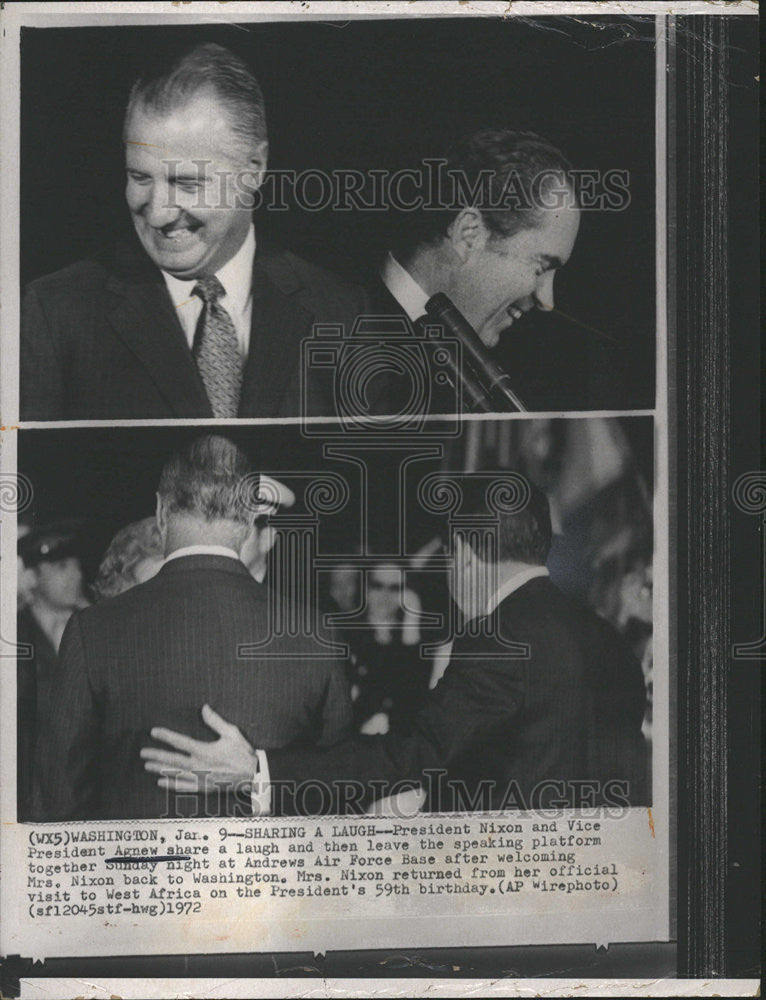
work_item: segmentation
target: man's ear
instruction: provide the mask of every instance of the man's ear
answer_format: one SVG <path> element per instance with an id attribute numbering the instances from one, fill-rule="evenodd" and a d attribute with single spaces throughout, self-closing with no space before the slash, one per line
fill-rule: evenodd
<path id="1" fill-rule="evenodd" d="M 488 232 L 480 211 L 472 207 L 468 207 L 461 210 L 448 228 L 447 237 L 453 250 L 463 264 L 470 259 L 486 245 Z"/>
<path id="2" fill-rule="evenodd" d="M 168 520 L 166 507 L 161 497 L 158 492 L 156 495 L 156 507 L 155 516 L 157 527 L 159 532 L 162 545 L 164 550 L 167 540 L 167 534 Z"/>
<path id="3" fill-rule="evenodd" d="M 459 534 L 455 534 L 454 539 L 454 553 L 456 562 L 460 563 L 466 568 L 470 567 L 475 560 L 475 555 L 469 543 Z"/>
<path id="4" fill-rule="evenodd" d="M 246 564 L 253 558 L 253 554 L 257 548 L 257 538 L 258 532 L 255 523 L 255 518 L 251 516 L 246 529 L 242 535 L 241 540 L 237 548 L 241 558 Z"/>
<path id="5" fill-rule="evenodd" d="M 268 523 L 264 528 L 260 530 L 258 537 L 258 551 L 263 556 L 267 555 L 274 545 L 277 537 L 275 529 Z"/>
<path id="6" fill-rule="evenodd" d="M 253 177 L 253 184 L 252 189 L 256 190 L 262 185 L 267 167 L 269 145 L 267 139 L 254 145 L 248 158 L 248 164 Z"/>

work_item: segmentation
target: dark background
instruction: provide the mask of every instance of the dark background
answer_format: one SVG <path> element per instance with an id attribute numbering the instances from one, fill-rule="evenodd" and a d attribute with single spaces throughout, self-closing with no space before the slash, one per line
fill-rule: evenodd
<path id="1" fill-rule="evenodd" d="M 30 480 L 34 499 L 26 515 L 36 526 L 74 519 L 78 526 L 85 579 L 92 582 L 106 549 L 116 532 L 131 522 L 155 514 L 156 491 L 162 468 L 175 451 L 205 433 L 223 434 L 246 451 L 253 469 L 271 473 L 295 492 L 296 506 L 281 512 L 283 519 L 307 512 L 302 496 L 313 475 L 324 472 L 342 477 L 349 490 L 349 501 L 336 513 L 320 514 L 319 556 L 352 555 L 360 544 L 362 488 L 360 471 L 354 463 L 323 457 L 324 439 L 304 437 L 295 425 L 243 425 L 239 423 L 224 427 L 178 426 L 22 430 L 19 437 L 18 470 Z M 369 464 L 369 507 L 375 506 L 375 515 L 367 510 L 368 554 L 395 553 L 399 515 L 395 494 L 400 453 L 382 448 L 378 447 L 357 453 Z M 407 514 L 408 539 L 413 550 L 433 538 L 442 522 L 413 503 Z M 439 459 L 418 461 L 411 475 L 417 477 L 439 469 Z M 335 442 L 348 446 L 353 442 L 335 435 Z M 461 470 L 460 455 L 455 455 L 456 469 Z M 382 497 L 390 497 L 390 504 L 381 503 Z M 279 526 L 280 514 L 272 520 Z M 410 440 L 416 447 L 423 442 Z"/>
<path id="2" fill-rule="evenodd" d="M 346 463 L 323 460 L 320 441 L 304 439 L 295 426 L 277 425 L 256 427 L 236 425 L 223 428 L 181 427 L 58 429 L 20 432 L 18 468 L 31 481 L 34 497 L 30 511 L 37 525 L 73 518 L 79 523 L 83 566 L 86 578 L 92 581 L 111 538 L 125 525 L 155 513 L 157 484 L 163 467 L 173 452 L 205 433 L 221 433 L 246 450 L 254 469 L 262 469 L 280 477 L 301 498 L 300 480 L 289 474 L 334 471 L 346 477 L 352 495 L 342 512 L 322 517 L 322 539 L 331 547 L 320 554 L 338 554 L 353 551 L 353 541 L 358 538 L 359 508 L 358 477 Z M 299 503 L 295 510 L 306 510 Z"/>
<path id="3" fill-rule="evenodd" d="M 19 436 L 18 469 L 30 482 L 34 502 L 24 516 L 39 526 L 73 518 L 80 523 L 81 551 L 86 580 L 93 580 L 109 542 L 124 525 L 154 514 L 160 472 L 172 453 L 203 433 L 223 433 L 246 451 L 254 469 L 270 473 L 290 487 L 297 496 L 296 505 L 275 518 L 275 524 L 305 511 L 302 495 L 313 474 L 328 472 L 342 477 L 349 488 L 349 500 L 340 511 L 320 516 L 320 556 L 353 555 L 360 543 L 362 489 L 360 472 L 355 462 L 324 456 L 323 451 L 331 439 L 339 451 L 354 454 L 367 465 L 368 499 L 366 515 L 367 555 L 396 553 L 402 524 L 399 498 L 400 464 L 406 456 L 434 444 L 416 435 L 376 438 L 353 453 L 351 436 L 306 437 L 296 425 L 243 425 L 238 423 L 224 427 L 183 426 L 23 429 Z M 440 455 L 417 459 L 408 469 L 406 481 L 406 550 L 409 555 L 439 534 L 445 537 L 446 521 L 416 502 L 416 483 L 432 471 L 460 473 L 471 467 L 504 469 L 488 428 L 482 444 L 465 432 L 441 441 Z M 630 453 L 632 465 L 650 498 L 653 493 L 653 422 L 651 417 L 616 418 Z M 550 566 L 559 586 L 587 602 L 588 588 L 577 524 L 573 522 L 564 527 L 567 543 Z M 511 450 L 509 467 L 524 472 L 515 445 Z M 605 516 L 609 504 L 602 496 L 593 506 Z M 633 510 L 627 521 L 640 524 L 643 510 Z M 627 502 L 636 502 L 632 491 Z"/>
<path id="4" fill-rule="evenodd" d="M 757 18 L 730 18 L 730 56 L 728 194 L 730 201 L 728 252 L 729 268 L 729 310 L 731 334 L 730 389 L 733 402 L 730 430 L 729 478 L 731 487 L 741 474 L 763 469 L 763 367 L 760 331 L 759 299 L 764 281 L 759 258 L 759 239 L 764 226 L 758 209 L 760 68 Z M 758 802 L 763 800 L 762 771 L 761 679 L 766 642 L 761 643 L 762 660 L 732 658 L 727 666 L 728 784 L 726 927 L 726 967 L 729 974 L 760 977 L 762 964 L 763 843 Z M 766 515 L 762 492 L 760 517 L 732 506 L 730 530 L 732 589 L 730 599 L 732 644 L 754 642 L 766 634 L 766 579 Z"/>
<path id="5" fill-rule="evenodd" d="M 671 320 L 676 321 L 670 361 L 676 377 L 677 434 L 671 433 L 677 459 L 677 492 L 671 503 L 671 524 L 677 523 L 678 606 L 670 612 L 677 622 L 678 736 L 678 911 L 679 975 L 759 977 L 761 969 L 763 885 L 762 881 L 761 680 L 766 642 L 761 638 L 761 660 L 735 657 L 734 645 L 757 641 L 764 635 L 766 513 L 761 485 L 759 513 L 742 511 L 733 499 L 732 488 L 740 476 L 763 469 L 762 432 L 763 372 L 760 347 L 759 284 L 764 284 L 759 259 L 759 25 L 757 17 L 677 17 L 678 45 L 672 77 L 675 87 L 675 193 L 671 189 L 670 262 Z"/>
<path id="6" fill-rule="evenodd" d="M 270 135 L 270 167 L 277 169 L 393 169 L 416 165 L 422 156 L 440 156 L 462 134 L 488 126 L 535 130 L 559 145 L 577 169 L 629 170 L 630 206 L 622 212 L 585 212 L 573 259 L 556 279 L 557 307 L 611 339 L 552 315 L 534 314 L 516 324 L 499 349 L 499 360 L 533 391 L 530 401 L 538 409 L 560 409 L 566 402 L 547 403 L 546 386 L 581 369 L 588 408 L 651 408 L 654 402 L 654 26 L 652 18 L 604 18 L 595 26 L 577 18 L 511 20 L 474 18 L 396 21 L 22 30 L 21 91 L 21 273 L 23 283 L 96 252 L 131 227 L 125 202 L 121 125 L 129 86 L 146 57 L 183 42 L 218 41 L 240 54 L 251 65 L 264 91 Z M 294 207 L 285 212 L 257 212 L 257 231 L 307 258 L 366 283 L 398 222 L 395 212 L 310 212 Z"/>

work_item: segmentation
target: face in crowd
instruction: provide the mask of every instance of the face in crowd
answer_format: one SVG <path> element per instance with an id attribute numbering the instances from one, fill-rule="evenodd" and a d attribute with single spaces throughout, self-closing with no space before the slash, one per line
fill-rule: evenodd
<path id="1" fill-rule="evenodd" d="M 83 575 L 78 557 L 71 556 L 60 560 L 40 562 L 35 569 L 34 597 L 56 611 L 71 610 L 78 607 L 83 600 Z"/>
<path id="2" fill-rule="evenodd" d="M 125 123 L 126 199 L 139 240 L 155 265 L 183 281 L 214 274 L 241 248 L 251 224 L 253 199 L 266 167 L 267 142 L 249 142 L 234 130 L 227 110 L 213 92 L 203 89 L 184 104 L 162 113 L 137 103 Z"/>
<path id="3" fill-rule="evenodd" d="M 350 565 L 340 565 L 333 568 L 330 575 L 330 595 L 340 609 L 350 611 L 354 609 L 357 603 L 359 588 L 359 571 Z"/>
<path id="4" fill-rule="evenodd" d="M 401 570 L 395 566 L 381 564 L 371 571 L 368 582 L 367 609 L 369 621 L 373 624 L 389 624 L 395 622 L 401 613 L 404 585 Z"/>

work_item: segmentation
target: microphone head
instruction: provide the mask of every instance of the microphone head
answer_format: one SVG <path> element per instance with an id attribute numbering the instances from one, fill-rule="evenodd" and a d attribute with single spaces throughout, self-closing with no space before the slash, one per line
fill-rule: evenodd
<path id="1" fill-rule="evenodd" d="M 443 293 L 437 292 L 427 301 L 425 307 L 426 311 L 429 315 L 436 316 L 445 309 L 456 308 L 450 299 Z"/>

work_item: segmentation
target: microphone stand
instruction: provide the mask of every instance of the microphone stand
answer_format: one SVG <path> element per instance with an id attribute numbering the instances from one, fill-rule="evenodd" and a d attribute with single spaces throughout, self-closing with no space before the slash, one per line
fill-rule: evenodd
<path id="1" fill-rule="evenodd" d="M 463 362 L 461 366 L 451 365 L 454 374 L 461 383 L 471 409 L 487 412 L 527 412 L 526 408 L 511 386 L 509 376 L 494 360 L 472 327 L 447 296 L 442 293 L 437 293 L 426 302 L 426 312 L 429 318 L 440 325 L 448 335 L 454 337 L 463 347 Z"/>

